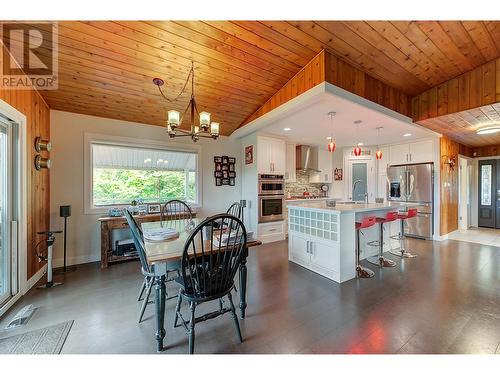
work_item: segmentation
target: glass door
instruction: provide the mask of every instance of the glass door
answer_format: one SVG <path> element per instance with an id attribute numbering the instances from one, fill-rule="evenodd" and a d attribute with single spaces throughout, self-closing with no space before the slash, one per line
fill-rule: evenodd
<path id="1" fill-rule="evenodd" d="M 10 279 L 10 255 L 9 216 L 9 193 L 10 189 L 9 178 L 9 167 L 10 163 L 9 156 L 9 128 L 0 116 L 0 306 L 11 296 Z"/>
<path id="2" fill-rule="evenodd" d="M 10 122 L 0 114 L 0 307 L 17 292 L 17 228 L 16 223 L 18 208 L 16 191 L 18 186 L 17 182 L 18 172 L 17 167 L 18 135 L 17 124 Z"/>
<path id="3" fill-rule="evenodd" d="M 496 220 L 495 219 L 496 176 L 496 160 L 481 160 L 479 163 L 479 191 L 478 214 L 478 225 L 482 227 L 487 227 L 494 228 Z"/>
<path id="4" fill-rule="evenodd" d="M 368 193 L 367 190 L 368 183 L 367 178 L 368 178 L 367 173 L 367 163 L 352 163 L 352 201 L 365 201 L 366 197 Z"/>

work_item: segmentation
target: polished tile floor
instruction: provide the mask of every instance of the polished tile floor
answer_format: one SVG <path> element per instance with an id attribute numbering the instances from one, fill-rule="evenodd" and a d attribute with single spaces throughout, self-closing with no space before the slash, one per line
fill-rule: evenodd
<path id="1" fill-rule="evenodd" d="M 398 265 L 392 269 L 377 270 L 374 279 L 354 280 L 339 285 L 287 261 L 287 242 L 265 245 L 251 250 L 249 260 L 249 284 L 247 317 L 241 324 L 245 342 L 239 343 L 229 314 L 197 325 L 195 353 L 483 353 L 487 354 L 500 353 L 500 248 L 450 240 L 441 243 L 410 239 L 409 245 L 419 258 L 402 260 L 396 258 Z M 71 319 L 75 322 L 61 353 L 155 353 L 153 306 L 149 306 L 143 323 L 137 324 L 139 305 L 135 299 L 141 281 L 138 263 L 123 263 L 101 271 L 98 264 L 84 265 L 66 276 L 65 284 L 51 290 L 32 290 L 0 322 L 0 338 Z M 171 328 L 175 300 L 167 301 L 167 349 L 165 353 L 187 353 L 187 337 L 181 328 Z M 39 307 L 28 326 L 12 331 L 2 330 L 12 315 L 27 302 Z M 170 284 L 168 292 L 175 295 L 176 288 Z"/>
<path id="2" fill-rule="evenodd" d="M 458 230 L 453 232 L 449 234 L 448 238 L 455 240 L 470 242 L 486 245 L 496 246 L 500 246 L 500 229 L 482 228 L 472 227 L 466 230 Z"/>

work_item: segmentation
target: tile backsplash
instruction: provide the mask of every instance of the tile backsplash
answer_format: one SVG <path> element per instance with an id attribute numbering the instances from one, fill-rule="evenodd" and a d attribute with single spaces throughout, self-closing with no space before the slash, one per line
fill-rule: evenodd
<path id="1" fill-rule="evenodd" d="M 293 196 L 301 196 L 306 189 L 310 194 L 315 195 L 321 195 L 322 193 L 320 189 L 322 183 L 309 183 L 309 175 L 301 172 L 297 171 L 296 178 L 296 182 L 285 182 L 285 194 Z"/>

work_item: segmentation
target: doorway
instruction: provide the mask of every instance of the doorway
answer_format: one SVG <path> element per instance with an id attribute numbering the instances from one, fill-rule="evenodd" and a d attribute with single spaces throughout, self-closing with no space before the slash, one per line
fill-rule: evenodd
<path id="1" fill-rule="evenodd" d="M 459 157 L 459 184 L 458 188 L 459 194 L 458 193 L 459 215 L 459 230 L 467 230 L 471 225 L 472 187 L 471 189 L 472 181 L 472 163 L 470 159 L 460 156 Z"/>
<path id="2" fill-rule="evenodd" d="M 500 162 L 496 159 L 490 159 L 488 160 L 480 160 L 478 163 L 478 187 L 479 191 L 478 198 L 478 227 L 496 228 L 500 228 Z"/>
<path id="3" fill-rule="evenodd" d="M 18 208 L 19 188 L 18 184 L 19 178 L 19 166 L 18 162 L 19 148 L 19 130 L 18 125 L 0 114 L 0 307 L 9 301 L 13 296 L 17 294 L 18 268 L 18 229 L 17 225 L 19 212 Z"/>
<path id="4" fill-rule="evenodd" d="M 347 182 L 346 190 L 347 200 L 352 201 L 361 202 L 365 201 L 367 195 L 369 202 L 373 202 L 375 194 L 375 178 L 374 163 L 371 158 L 355 158 L 357 159 L 347 159 L 346 184 Z"/>

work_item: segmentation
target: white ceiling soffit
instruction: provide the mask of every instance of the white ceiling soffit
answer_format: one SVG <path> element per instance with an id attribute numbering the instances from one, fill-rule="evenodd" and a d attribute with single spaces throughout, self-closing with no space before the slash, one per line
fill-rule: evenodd
<path id="1" fill-rule="evenodd" d="M 97 144 L 92 144 L 93 166 L 97 168 L 125 169 L 146 170 L 161 170 L 182 171 L 186 170 L 195 171 L 196 167 L 196 154 L 192 153 L 152 149 L 138 148 L 124 146 Z"/>
<path id="2" fill-rule="evenodd" d="M 271 134 L 288 139 L 293 142 L 315 145 L 325 144 L 326 138 L 333 135 L 338 146 L 350 146 L 358 142 L 362 142 L 366 145 L 386 144 L 427 137 L 437 137 L 441 135 L 412 122 L 412 119 L 397 112 L 347 91 L 329 83 L 324 82 L 253 121 L 234 132 L 231 137 L 240 138 L 255 132 Z M 333 129 L 328 114 L 331 110 L 337 113 L 333 120 Z M 352 123 L 357 120 L 361 120 L 358 134 L 356 126 Z M 383 127 L 378 138 L 377 127 Z M 410 137 L 403 138 L 403 134 L 411 133 Z M 291 128 L 286 133 L 283 128 Z"/>

